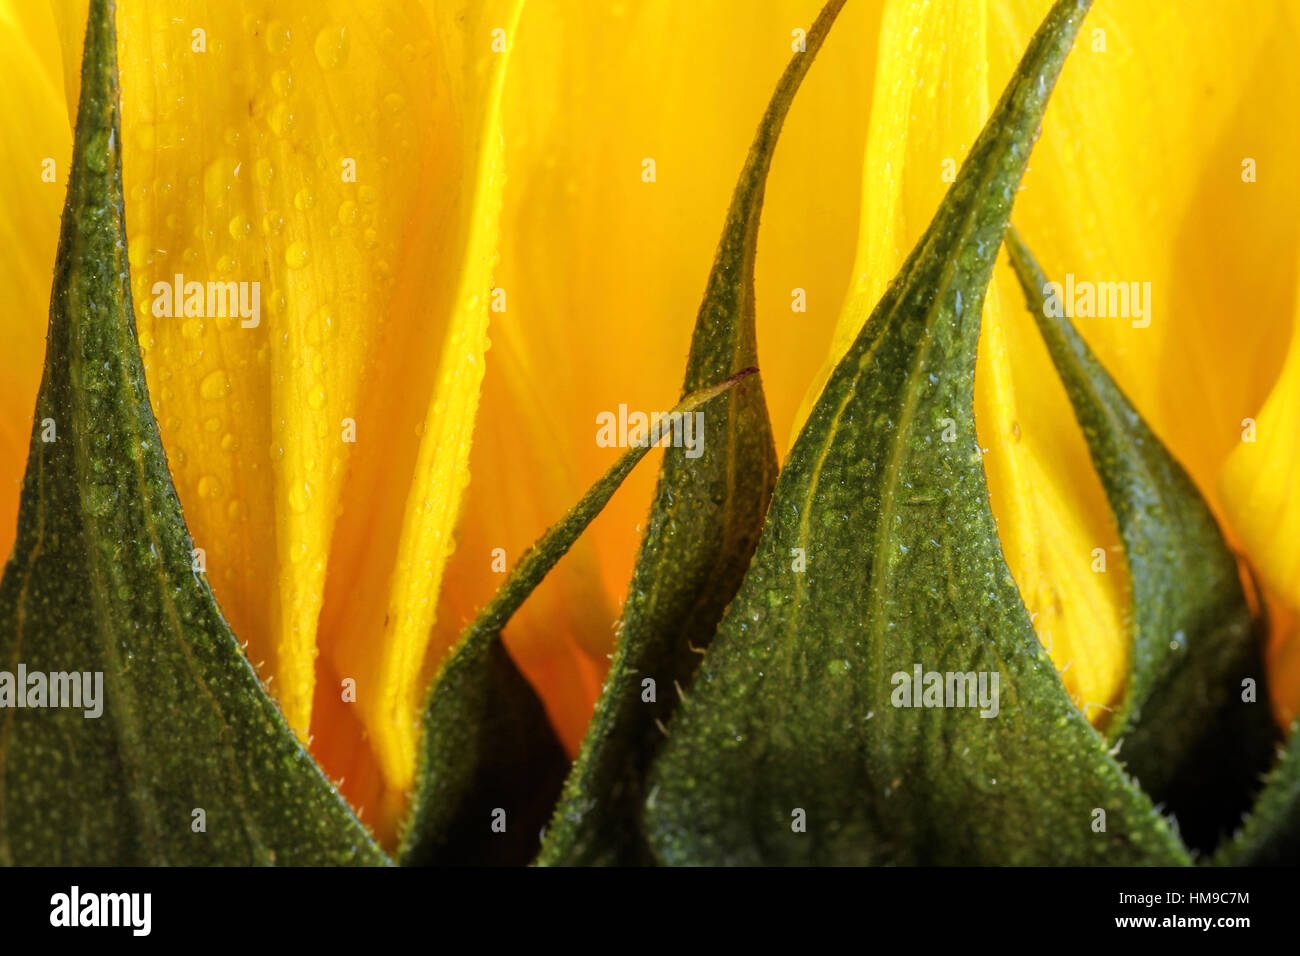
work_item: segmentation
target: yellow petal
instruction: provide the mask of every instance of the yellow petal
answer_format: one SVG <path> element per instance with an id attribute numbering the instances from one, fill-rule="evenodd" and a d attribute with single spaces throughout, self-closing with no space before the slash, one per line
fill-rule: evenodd
<path id="1" fill-rule="evenodd" d="M 434 194 L 420 196 L 402 255 L 408 279 L 389 308 L 412 319 L 395 324 L 358 420 L 368 452 L 353 459 L 345 506 L 337 527 L 320 637 L 327 675 L 356 681 L 361 724 L 373 751 L 381 779 L 379 817 L 385 836 L 395 827 L 414 779 L 425 659 L 468 468 L 471 441 L 483 373 L 504 180 L 499 100 L 521 5 L 515 0 L 426 3 L 436 43 L 435 60 L 443 71 L 443 101 L 417 100 L 429 129 L 443 132 L 424 154 L 425 163 L 443 166 Z M 325 680 L 322 697 L 340 700 L 339 680 Z M 323 714 L 320 733 L 330 726 Z"/>
<path id="2" fill-rule="evenodd" d="M 764 107 L 798 37 L 820 10 L 821 1 L 599 4 L 567 0 L 526 5 L 507 83 L 505 110 L 507 185 L 498 283 L 506 292 L 506 311 L 493 315 L 493 338 L 458 550 L 450 565 L 435 642 L 445 644 L 503 577 L 493 571 L 494 549 L 503 549 L 508 565 L 607 468 L 613 451 L 596 445 L 596 415 L 624 404 L 647 412 L 667 409 L 676 401 L 694 322 L 730 196 Z M 855 198 L 878 10 L 873 4 L 850 4 L 820 54 L 793 108 L 774 161 L 759 239 L 757 269 L 758 336 L 765 388 L 778 434 L 785 435 L 819 356 L 807 343 L 824 341 L 839 309 L 856 229 Z M 507 643 L 538 689 L 568 746 L 575 747 L 588 718 L 613 639 L 612 625 L 630 573 L 654 480 L 653 465 L 638 471 L 507 628 Z M 806 291 L 807 312 L 792 311 L 796 288 Z M 646 160 L 654 160 L 654 181 L 643 181 Z"/>
<path id="3" fill-rule="evenodd" d="M 48 0 L 44 6 L 47 13 L 53 16 L 58 31 L 57 42 L 62 56 L 50 62 L 62 62 L 62 81 L 66 99 L 62 105 L 66 109 L 70 125 L 75 125 L 75 114 L 79 102 L 82 52 L 88 16 L 90 0 Z M 40 4 L 28 4 L 29 8 L 34 9 Z"/>
<path id="4" fill-rule="evenodd" d="M 10 72 L 0 92 L 0 112 L 6 119 L 8 133 L 0 139 L 0 243 L 0 288 L 4 289 L 4 314 L 0 319 L 0 351 L 6 367 L 0 379 L 0 555 L 7 558 L 14 541 L 20 488 L 32 430 L 32 416 L 42 369 L 52 271 L 71 146 L 71 131 L 63 101 L 59 37 L 48 9 L 41 4 L 18 0 L 0 0 L 0 56 Z"/>
<path id="5" fill-rule="evenodd" d="M 1215 478 L 1224 458 L 1239 442 L 1240 420 L 1258 409 L 1279 369 L 1288 341 L 1300 182 L 1284 172 L 1300 141 L 1296 125 L 1276 122 L 1300 90 L 1300 73 L 1289 53 L 1296 35 L 1285 3 L 1260 3 L 1248 18 L 1212 0 L 1170 6 L 1098 0 L 1055 93 L 1014 218 L 1052 275 L 1151 282 L 1153 314 L 1148 328 L 1117 318 L 1079 318 L 1076 323 L 1144 415 L 1186 466 L 1217 508 Z M 989 57 L 1007 71 L 1032 28 L 1043 4 L 1020 2 L 1001 6 L 1003 29 Z M 1258 164 L 1259 182 L 1243 183 L 1243 159 Z"/>
<path id="6" fill-rule="evenodd" d="M 1272 702 L 1280 723 L 1286 725 L 1300 713 L 1300 638 L 1295 625 L 1296 612 L 1300 609 L 1300 498 L 1296 496 L 1297 476 L 1300 472 L 1300 302 L 1294 309 L 1292 338 L 1281 375 L 1257 415 L 1243 422 L 1242 439 L 1228 458 L 1220 477 L 1220 488 L 1229 523 L 1251 557 L 1266 592 L 1274 600 L 1270 610 L 1275 623 L 1269 654 Z"/>

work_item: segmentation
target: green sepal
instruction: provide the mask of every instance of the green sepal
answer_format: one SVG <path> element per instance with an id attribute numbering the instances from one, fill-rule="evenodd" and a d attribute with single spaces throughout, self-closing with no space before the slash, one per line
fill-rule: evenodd
<path id="1" fill-rule="evenodd" d="M 930 226 L 828 382 L 781 472 L 755 560 L 672 724 L 651 772 L 646 807 L 649 839 L 660 860 L 673 864 L 920 864 L 1187 863 L 1189 857 L 1168 824 L 1108 753 L 1106 745 L 1071 702 L 1040 644 L 1000 550 L 974 425 L 972 389 L 982 304 L 1014 198 L 1052 86 L 1088 7 L 1088 0 L 1059 0 L 1045 20 Z M 894 707 L 917 664 L 925 672 L 984 673 L 990 700 L 993 674 L 1001 687 L 998 715 L 985 720 L 977 707 Z M 955 422 L 956 442 L 942 439 Z"/>
<path id="2" fill-rule="evenodd" d="M 119 112 L 113 2 L 92 0 L 86 37 L 74 151 L 55 271 L 45 366 L 22 493 L 17 541 L 0 586 L 0 660 L 7 671 L 91 674 L 102 673 L 102 716 L 71 708 L 14 709 L 0 711 L 0 862 L 9 864 L 112 865 L 193 864 L 384 864 L 389 861 L 291 732 L 224 622 L 205 578 L 193 569 L 194 555 L 147 395 L 132 311 L 121 188 Z"/>
<path id="3" fill-rule="evenodd" d="M 1220 846 L 1210 861 L 1214 864 L 1232 866 L 1265 865 L 1300 865 L 1300 719 L 1290 725 L 1285 748 L 1279 748 L 1276 763 L 1264 778 L 1264 783 L 1249 814 L 1244 817 L 1240 829 Z"/>
<path id="4" fill-rule="evenodd" d="M 422 721 L 422 748 L 410 813 L 405 823 L 398 858 L 402 865 L 484 864 L 521 865 L 530 861 L 537 851 L 545 823 L 557 800 L 569 763 L 534 690 L 517 669 L 501 641 L 502 630 L 519 607 L 578 538 L 650 448 L 649 443 L 631 446 L 582 498 L 525 553 L 501 587 L 461 635 L 439 667 L 430 687 Z M 719 383 L 694 391 L 673 410 L 688 415 L 746 381 L 756 369 L 747 368 Z"/>
<path id="5" fill-rule="evenodd" d="M 656 494 L 621 618 L 613 661 L 537 862 L 543 865 L 630 864 L 654 861 L 641 831 L 640 809 L 644 798 L 644 777 L 684 686 L 694 672 L 746 570 L 757 542 L 776 478 L 777 460 L 761 380 L 756 376 L 704 411 L 704 455 L 692 460 L 679 449 L 670 449 L 663 459 Z M 845 1 L 833 0 L 825 6 L 806 36 L 806 49 L 791 59 L 761 120 L 733 197 L 694 331 L 682 394 L 757 363 L 754 280 L 758 227 L 767 176 L 783 122 L 796 93 Z"/>
<path id="6" fill-rule="evenodd" d="M 1153 432 L 1066 317 L 1047 306 L 1048 279 L 1016 231 L 1010 229 L 1005 244 L 1032 313 L 1067 392 L 1118 525 L 1131 584 L 1131 666 L 1124 696 L 1104 727 L 1107 739 L 1120 742 L 1119 758 L 1146 792 L 1179 820 L 1181 834 L 1189 844 L 1208 850 L 1239 820 L 1271 758 L 1275 736 L 1263 676 L 1258 623 L 1249 610 L 1235 558 L 1209 508 L 1190 477 Z"/>

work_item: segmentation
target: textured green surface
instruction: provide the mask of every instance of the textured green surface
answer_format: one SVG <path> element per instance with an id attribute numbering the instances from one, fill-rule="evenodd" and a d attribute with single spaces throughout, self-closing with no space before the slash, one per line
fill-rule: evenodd
<path id="1" fill-rule="evenodd" d="M 1209 509 L 1191 479 L 1154 434 L 1066 318 L 1046 315 L 1044 292 L 1048 280 L 1014 229 L 1007 233 L 1006 246 L 1054 364 L 1063 381 L 1119 527 L 1131 583 L 1131 676 L 1124 698 L 1104 729 L 1109 740 L 1123 740 L 1119 757 L 1148 794 L 1179 819 L 1183 838 L 1207 849 L 1236 824 L 1272 754 L 1274 737 L 1257 631 L 1245 599 L 1236 561 Z M 1242 701 L 1245 678 L 1258 685 L 1255 702 Z"/>
<path id="2" fill-rule="evenodd" d="M 1221 846 L 1212 861 L 1222 865 L 1300 865 L 1300 720 L 1289 727 L 1287 746 L 1281 750 L 1276 764 L 1266 777 L 1255 804 L 1239 831 Z"/>
<path id="3" fill-rule="evenodd" d="M 666 863 L 1186 863 L 1186 853 L 1166 822 L 1107 752 L 1107 746 L 1069 700 L 1028 619 L 998 543 L 973 422 L 973 380 L 982 303 L 1013 200 L 1054 81 L 1088 7 L 1086 0 L 1060 0 L 1048 16 L 926 233 L 831 377 L 781 473 L 753 564 L 673 722 L 650 776 L 646 808 L 651 846 Z M 917 663 L 926 671 L 998 673 L 1001 712 L 986 720 L 973 708 L 892 707 L 893 673 L 911 673 Z M 795 571 L 790 552 L 806 549 L 806 571 Z M 1091 829 L 1097 808 L 1106 811 L 1106 832 Z M 955 421 L 957 441 L 943 442 L 946 420 Z M 807 832 L 796 832 L 802 810 Z"/>
<path id="4" fill-rule="evenodd" d="M 121 193 L 117 82 L 112 3 L 96 0 L 91 6 L 75 147 L 55 273 L 45 368 L 23 490 L 16 547 L 0 584 L 0 670 L 103 672 L 105 709 L 97 720 L 72 709 L 6 709 L 0 712 L 0 862 L 8 864 L 236 864 L 386 863 L 385 857 L 290 731 L 231 636 L 205 580 L 192 571 L 192 546 L 170 478 L 148 397 L 132 318 Z M 193 832 L 194 809 L 206 812 L 206 832 Z M 57 441 L 41 439 L 45 419 L 55 422 Z"/>
<path id="5" fill-rule="evenodd" d="M 699 664 L 726 607 L 738 589 L 759 537 L 778 469 L 762 385 L 757 376 L 706 410 L 704 455 L 694 461 L 672 449 L 664 457 L 655 498 L 620 623 L 613 662 L 538 860 L 542 865 L 625 864 L 653 861 L 640 824 L 645 774 L 684 687 Z M 799 87 L 845 1 L 828 2 L 807 35 L 805 52 L 793 56 L 762 118 L 734 194 L 697 320 L 682 393 L 757 364 L 753 278 L 759 221 L 768 171 L 784 119 Z"/>
<path id="6" fill-rule="evenodd" d="M 521 864 L 530 861 L 537 849 L 542 827 L 558 797 L 568 762 L 535 693 L 515 667 L 500 641 L 501 631 L 518 608 L 605 505 L 637 463 L 649 452 L 649 445 L 630 447 L 580 501 L 526 552 L 503 585 L 461 636 L 434 676 L 424 714 L 421 760 L 411 812 L 404 829 L 399 859 L 403 865 L 476 864 Z M 692 392 L 674 410 L 690 413 L 749 380 L 755 369 L 747 368 L 715 385 Z M 497 811 L 504 810 L 505 832 L 491 828 Z"/>

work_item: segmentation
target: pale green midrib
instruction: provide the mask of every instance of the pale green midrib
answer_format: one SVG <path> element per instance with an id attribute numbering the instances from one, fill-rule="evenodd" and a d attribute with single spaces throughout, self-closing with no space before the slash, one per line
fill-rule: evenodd
<path id="1" fill-rule="evenodd" d="M 955 241 L 942 243 L 943 235 L 933 224 L 921 257 L 915 260 L 904 283 L 904 289 L 925 274 L 924 262 L 946 249 L 950 251 L 942 264 L 938 289 L 924 313 L 923 327 L 913 347 L 916 358 L 906 378 L 900 421 L 892 433 L 875 527 L 878 538 L 873 558 L 873 572 L 869 581 L 868 615 L 873 637 L 872 646 L 878 649 L 884 646 L 884 591 L 892 524 L 896 511 L 896 492 L 908 443 L 905 438 L 920 397 L 919 376 L 931 358 L 931 351 L 935 345 L 934 330 L 953 286 L 958 266 L 958 251 L 967 249 L 987 204 L 979 198 L 986 197 L 990 186 L 1003 173 L 997 161 L 1020 137 L 1020 123 L 989 145 L 984 173 L 976 179 L 968 209 L 962 217 Z M 972 387 L 975 346 L 982 326 L 982 313 L 987 290 L 965 305 L 974 317 L 974 329 L 969 332 L 960 330 L 963 367 L 962 372 L 971 376 Z M 882 341 L 899 311 L 909 304 L 909 297 L 901 290 L 887 313 L 879 318 L 884 322 L 877 337 Z M 954 411 L 963 413 L 973 410 L 973 394 L 961 397 L 966 407 Z M 873 654 L 873 666 L 878 677 L 881 660 Z M 1025 615 L 1025 627 L 1032 636 L 1032 625 Z M 993 261 L 979 269 L 991 273 Z M 977 468 L 983 477 L 983 466 L 981 461 Z M 998 558 L 1005 562 L 998 544 Z M 941 209 L 939 215 L 955 211 Z M 1020 165 L 1022 173 L 1028 157 Z"/>
<path id="2" fill-rule="evenodd" d="M 111 712 L 124 768 L 133 782 L 126 788 L 146 835 L 137 848 L 151 847 L 161 852 L 165 844 L 157 806 L 144 767 L 148 760 L 137 743 L 140 738 L 134 685 L 120 678 L 123 671 L 111 622 L 115 619 L 105 596 L 109 572 L 95 543 L 103 537 L 96 516 L 83 507 L 82 516 L 90 572 L 94 586 L 90 589 L 96 612 L 96 633 L 107 676 L 118 700 Z M 69 256 L 65 294 L 66 350 L 70 361 L 67 389 L 76 426 L 74 449 L 78 493 L 91 470 L 88 443 L 94 424 L 72 371 L 83 366 L 82 350 L 73 347 L 84 339 L 83 324 L 87 315 L 83 286 L 88 251 L 84 237 L 74 234 Z M 187 669 L 217 718 L 228 779 L 232 783 L 242 777 L 223 711 L 196 664 L 168 583 L 165 550 L 155 522 L 156 506 L 145 470 L 145 454 L 133 455 L 142 516 L 156 560 L 157 589 L 160 605 L 185 656 Z M 113 275 L 109 321 L 118 340 L 119 374 L 117 402 L 134 448 L 140 449 L 144 436 L 132 382 L 138 347 L 130 328 L 129 264 L 120 262 L 126 281 L 120 280 L 117 267 L 103 270 Z M 121 143 L 118 125 L 118 92 L 113 79 L 116 71 L 115 34 L 111 13 L 101 15 L 108 28 L 101 56 L 108 62 L 92 64 L 94 88 L 82 95 L 88 109 L 98 106 L 108 112 L 103 120 L 113 142 Z M 112 213 L 121 242 L 125 243 L 120 176 L 120 151 L 110 155 L 104 177 L 107 196 L 99 197 L 92 177 L 87 170 L 84 139 L 77 156 L 77 195 L 68 197 L 68 209 L 82 209 L 101 198 Z M 254 850 L 264 858 L 270 854 L 238 785 L 229 788 L 240 811 L 240 818 Z M 79 134 L 87 137 L 91 120 L 87 117 L 84 128 L 79 117 Z M 200 588 L 197 601 L 207 604 L 208 594 Z M 159 445 L 155 428 L 149 444 Z"/>
<path id="3" fill-rule="evenodd" d="M 918 400 L 917 379 L 934 345 L 933 333 L 958 267 L 957 252 L 967 248 L 988 203 L 990 185 L 1000 178 L 1019 183 L 1038 133 L 1025 129 L 1028 120 L 1036 113 L 1040 124 L 1066 55 L 1057 52 L 1067 35 L 1072 39 L 1078 28 L 1067 25 L 1057 34 L 1040 33 L 1015 70 L 1017 75 L 992 114 L 1002 123 L 987 143 L 977 140 L 968 162 L 983 161 L 984 167 L 970 188 L 967 210 L 962 215 L 954 191 L 964 184 L 961 173 L 950 188 L 923 242 L 920 255 L 911 258 L 910 266 L 887 313 L 874 318 L 878 322 L 877 343 L 882 342 L 900 310 L 910 304 L 907 290 L 926 273 L 925 263 L 946 249 L 950 252 L 942 264 L 938 289 L 924 313 L 923 329 L 911 349 L 917 357 L 906 378 L 900 421 L 889 438 L 889 454 L 879 495 L 880 504 L 875 524 L 877 538 L 868 590 L 867 620 L 874 649 L 883 647 L 885 573 L 894 515 L 897 485 L 907 444 L 904 439 Z M 961 344 L 967 366 L 973 366 L 975 348 L 980 332 L 983 307 L 987 289 L 965 305 L 974 319 L 974 330 L 958 335 L 975 341 Z M 1005 175 L 1000 163 L 1021 139 L 1027 140 L 1023 157 L 1017 158 L 1018 174 Z M 1042 91 L 1036 98 L 1017 95 L 1025 77 L 1038 74 Z M 947 231 L 939 218 L 956 214 L 960 216 L 956 238 L 945 241 Z M 860 362 L 858 373 L 846 388 L 851 396 L 864 369 Z M 991 274 L 997 250 L 995 245 L 990 261 L 978 268 Z M 1024 630 L 1036 641 L 1026 612 Z M 879 654 L 873 654 L 872 665 L 879 677 Z M 838 429 L 838 415 L 828 439 L 828 447 Z M 1049 83 L 1042 82 L 1044 67 L 1053 74 Z M 1005 569 L 1005 560 L 998 542 L 997 553 Z M 981 461 L 977 466 L 984 483 L 986 479 Z M 971 375 L 973 385 L 973 368 L 964 367 L 962 371 Z M 973 407 L 973 394 L 964 398 Z M 1010 208 L 1003 217 L 1009 224 Z"/>
<path id="4" fill-rule="evenodd" d="M 73 346 L 82 341 L 82 323 L 89 311 L 83 285 L 90 256 L 86 239 L 73 224 L 68 249 L 63 293 L 55 292 L 55 302 L 64 309 L 59 324 L 63 330 L 62 343 L 51 337 L 51 347 L 64 350 L 68 364 L 64 387 L 71 415 L 75 493 L 69 507 L 80 506 L 79 522 L 90 583 L 90 597 L 95 609 L 94 631 L 107 682 L 116 699 L 109 711 L 119 752 L 122 771 L 130 781 L 124 789 L 146 836 L 145 845 L 158 847 L 162 844 L 157 808 L 151 800 L 145 767 L 149 759 L 140 746 L 134 688 L 121 678 L 122 669 L 110 623 L 114 618 L 104 598 L 106 573 L 96 542 L 102 539 L 98 523 L 82 500 L 84 479 L 90 474 L 89 434 L 94 425 L 84 401 L 84 390 L 77 387 L 84 364 L 83 350 Z M 105 71 L 113 68 L 111 57 L 109 65 L 87 64 L 97 69 L 83 71 L 84 84 L 78 122 L 78 142 L 74 146 L 74 187 L 66 200 L 65 221 L 76 224 L 78 212 L 104 198 L 111 207 L 113 196 L 99 197 L 87 169 L 86 143 L 93 127 L 90 112 L 102 97 L 114 96 Z M 47 400 L 52 403 L 58 400 L 59 382 L 53 378 Z M 103 14 L 95 15 L 101 4 L 95 0 L 91 13 L 91 31 Z M 91 55 L 91 38 L 87 38 L 86 57 Z M 109 93 L 99 86 L 108 80 Z"/>

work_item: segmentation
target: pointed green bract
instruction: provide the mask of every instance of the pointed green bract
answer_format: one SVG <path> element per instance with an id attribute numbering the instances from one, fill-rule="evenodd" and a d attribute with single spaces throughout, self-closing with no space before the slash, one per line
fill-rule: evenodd
<path id="1" fill-rule="evenodd" d="M 75 707 L 7 708 L 0 712 L 0 864 L 386 864 L 387 859 L 298 742 L 238 648 L 204 579 L 192 569 L 193 552 L 150 407 L 131 309 L 121 189 L 116 54 L 112 2 L 96 0 L 90 6 L 75 145 L 55 272 L 46 361 L 22 495 L 17 542 L 0 587 L 0 667 L 12 673 L 85 676 L 81 689 L 93 691 L 102 674 L 99 717 Z"/>
<path id="2" fill-rule="evenodd" d="M 826 386 L 783 468 L 754 562 L 672 724 L 650 776 L 646 808 L 649 837 L 658 858 L 670 864 L 769 863 L 1185 863 L 1186 853 L 1168 825 L 1107 752 L 1105 744 L 1070 701 L 1040 644 L 1003 558 L 989 504 L 973 414 L 974 367 L 983 299 L 1015 194 L 1050 91 L 1089 4 L 1084 0 L 1060 0 L 1049 14 L 928 229 Z M 953 422 L 957 441 L 943 440 Z"/>
<path id="3" fill-rule="evenodd" d="M 665 727 L 747 568 L 761 530 L 778 467 L 761 381 L 756 377 L 707 410 L 704 416 L 705 453 L 694 461 L 677 448 L 665 455 L 647 528 L 620 623 L 613 662 L 538 860 L 542 865 L 631 864 L 653 860 L 640 828 L 646 768 L 662 741 Z M 767 176 L 780 131 L 795 94 L 845 2 L 833 0 L 825 5 L 806 37 L 806 51 L 796 54 L 786 69 L 761 120 L 733 197 L 697 321 L 684 382 L 683 393 L 757 363 L 754 291 L 754 270 L 758 227 Z"/>
<path id="4" fill-rule="evenodd" d="M 1189 476 L 1150 429 L 1065 316 L 1052 315 L 1046 299 L 1048 279 L 1013 228 L 1005 243 L 1032 312 L 1070 399 L 1119 528 L 1131 583 L 1131 675 L 1122 701 L 1104 728 L 1109 741 L 1123 739 L 1119 757 L 1148 794 L 1178 818 L 1184 839 L 1207 849 L 1236 824 L 1271 756 L 1273 735 L 1257 629 L 1245 598 L 1236 561 L 1208 507 Z M 1258 693 L 1243 693 L 1246 680 Z"/>
<path id="5" fill-rule="evenodd" d="M 399 859 L 403 865 L 478 864 L 523 864 L 533 858 L 545 822 L 558 796 L 568 762 L 534 691 L 518 671 L 501 643 L 501 632 L 515 612 L 601 510 L 651 446 L 647 443 L 630 447 L 572 509 L 525 553 L 500 589 L 466 629 L 435 674 L 425 708 L 421 760 L 411 811 L 404 827 Z M 756 369 L 746 368 L 720 382 L 692 392 L 672 411 L 689 415 L 748 380 Z"/>
<path id="6" fill-rule="evenodd" d="M 1233 866 L 1262 865 L 1300 865 L 1300 721 L 1293 721 L 1288 732 L 1288 742 L 1279 754 L 1276 764 L 1264 779 L 1264 784 L 1251 811 L 1237 832 L 1222 844 L 1211 860 L 1215 864 Z"/>

